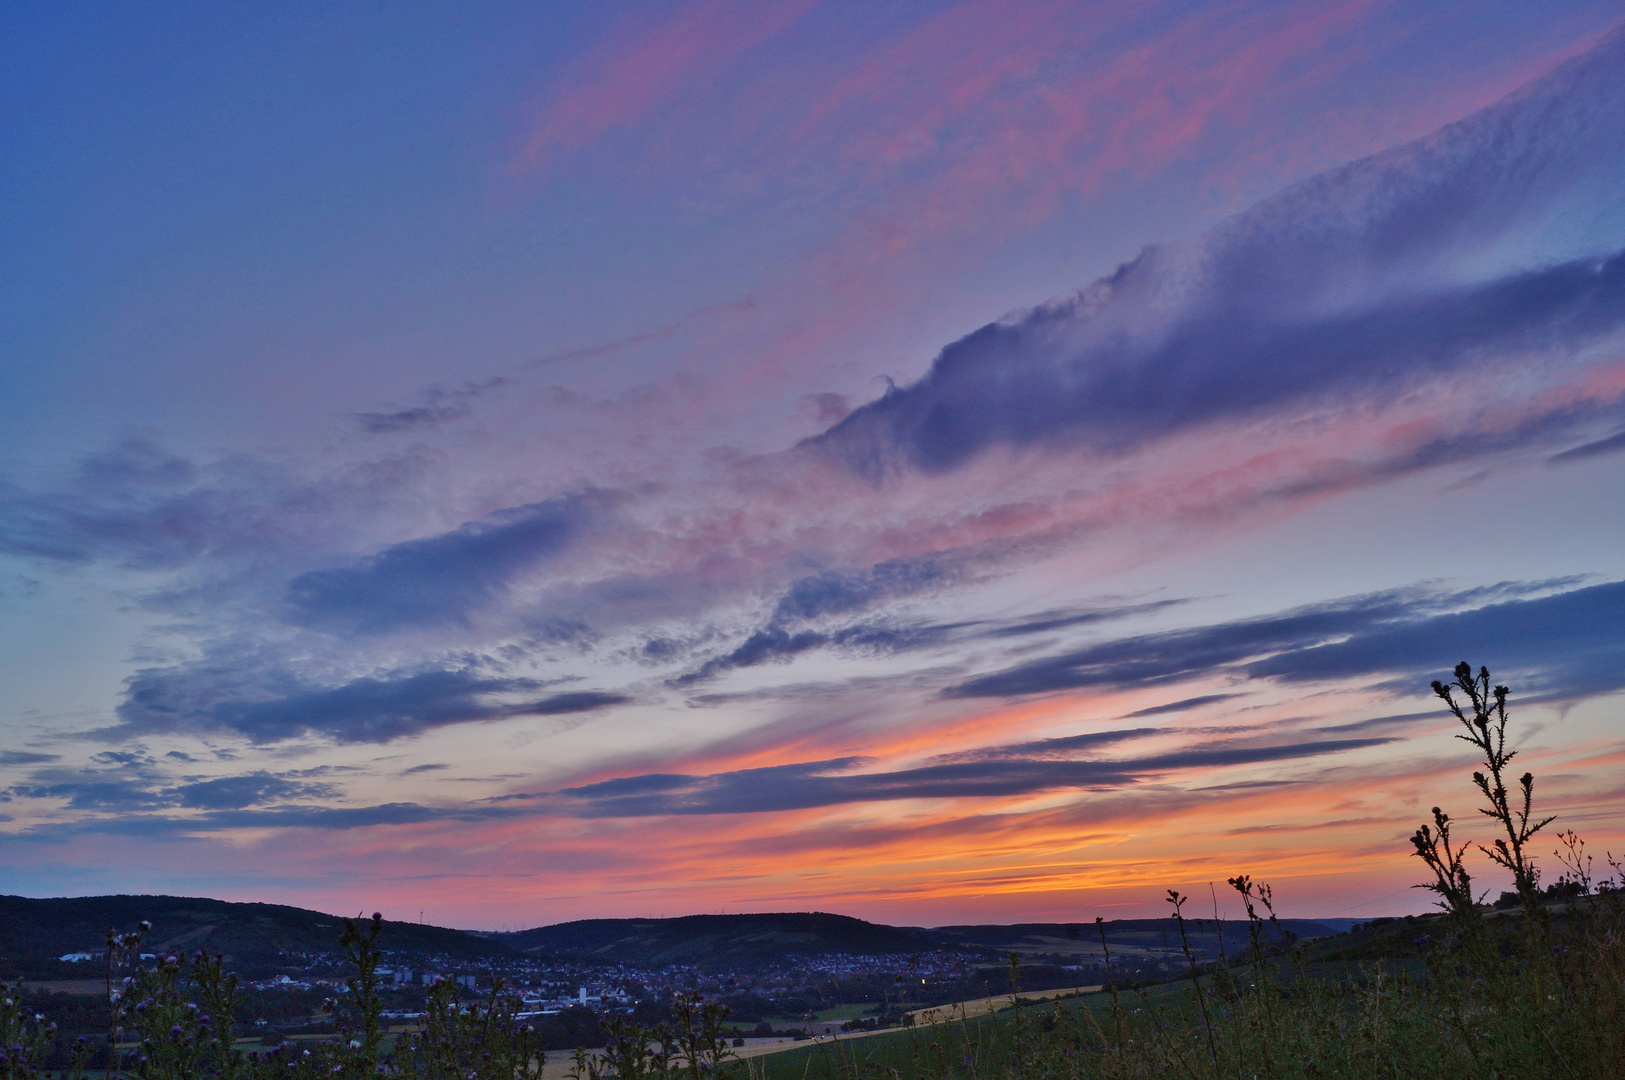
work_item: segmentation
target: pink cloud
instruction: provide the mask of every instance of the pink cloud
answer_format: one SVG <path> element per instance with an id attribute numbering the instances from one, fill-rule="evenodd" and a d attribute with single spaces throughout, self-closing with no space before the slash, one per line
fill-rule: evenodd
<path id="1" fill-rule="evenodd" d="M 515 171 L 543 171 L 555 165 L 560 156 L 571 153 L 608 130 L 641 122 L 689 80 L 706 80 L 735 58 L 783 32 L 815 6 L 819 0 L 779 0 L 757 3 L 734 0 L 704 0 L 699 4 L 683 5 L 675 14 L 652 27 L 638 26 L 630 18 L 621 30 L 579 63 L 539 105 L 528 132 L 510 168 Z"/>
<path id="2" fill-rule="evenodd" d="M 1045 26 L 1049 33 L 1008 54 L 1009 64 L 982 64 L 977 53 L 964 66 L 948 64 L 930 85 L 930 107 L 902 116 L 872 113 L 839 153 L 871 167 L 896 161 L 895 146 L 920 147 L 911 157 L 936 159 L 930 178 L 875 206 L 838 245 L 871 250 L 885 257 L 946 237 L 978 236 L 995 226 L 1000 233 L 1025 230 L 1056 213 L 1063 198 L 1091 195 L 1109 184 L 1142 179 L 1194 154 L 1218 134 L 1258 127 L 1276 134 L 1284 95 L 1302 96 L 1340 68 L 1335 42 L 1384 5 L 1378 0 L 1352 0 L 1331 8 L 1249 15 L 1234 7 L 1195 14 L 1139 44 L 1052 71 L 1045 66 L 1088 40 L 1070 27 Z M 865 72 L 844 94 L 853 100 L 876 77 Z M 946 40 L 982 39 L 956 26 Z M 1306 70 L 1293 69 L 1313 56 Z"/>
<path id="3" fill-rule="evenodd" d="M 666 419 L 686 432 L 759 409 L 765 395 L 798 393 L 838 375 L 833 365 L 868 348 L 864 338 L 921 300 L 916 293 L 1066 209 L 1183 166 L 1196 167 L 1224 193 L 1257 185 L 1259 168 L 1281 179 L 1373 147 L 1372 120 L 1337 99 L 1304 106 L 1377 48 L 1370 39 L 1394 30 L 1377 20 L 1393 8 L 1380 0 L 1349 0 L 1330 6 L 1269 8 L 1240 3 L 1163 22 L 1150 4 L 962 3 L 930 13 L 870 46 L 841 40 L 841 49 L 818 48 L 808 26 L 825 33 L 840 20 L 805 3 L 738 6 L 715 0 L 645 28 L 627 29 L 611 37 L 544 99 L 516 160 L 520 173 L 553 170 L 566 155 L 614 131 L 630 133 L 624 151 L 659 162 L 674 191 L 695 182 L 712 191 L 744 177 L 741 197 L 773 199 L 784 184 L 821 190 L 845 205 L 811 247 L 781 264 L 782 278 L 751 285 L 761 302 L 761 323 L 706 341 L 703 353 L 684 351 L 713 378 L 693 387 L 683 420 Z M 1387 139 L 1454 116 L 1437 108 L 1383 112 Z M 1451 87 L 1477 104 L 1506 87 L 1505 75 L 1490 74 L 1484 88 Z M 692 107 L 654 128 L 652 111 L 679 99 Z M 706 213 L 729 212 L 726 200 Z"/>

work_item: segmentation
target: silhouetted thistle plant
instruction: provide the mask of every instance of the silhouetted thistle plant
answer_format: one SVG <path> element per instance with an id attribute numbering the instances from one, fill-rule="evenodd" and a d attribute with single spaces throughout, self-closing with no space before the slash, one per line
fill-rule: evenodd
<path id="1" fill-rule="evenodd" d="M 381 913 L 375 911 L 364 929 L 355 919 L 345 919 L 339 942 L 346 957 L 357 971 L 345 980 L 348 993 L 346 1001 L 353 1018 L 359 1025 L 355 1032 L 358 1045 L 346 1047 L 353 1050 L 350 1068 L 364 1076 L 375 1070 L 382 1038 L 381 1016 L 382 1008 L 378 970 L 382 956 L 376 942 L 384 927 Z"/>
<path id="2" fill-rule="evenodd" d="M 1415 852 L 1435 875 L 1435 881 L 1418 884 L 1412 887 L 1432 891 L 1440 895 L 1439 906 L 1461 924 L 1470 924 L 1478 913 L 1472 890 L 1470 875 L 1463 865 L 1467 845 L 1451 846 L 1450 819 L 1437 805 L 1432 810 L 1435 826 L 1421 825 L 1411 839 Z"/>
<path id="3" fill-rule="evenodd" d="M 109 1029 L 106 1048 L 107 1061 L 112 1069 L 117 1067 L 119 1037 L 130 1008 L 129 987 L 133 979 L 119 974 L 132 959 L 139 959 L 141 945 L 145 935 L 151 928 L 150 922 L 142 920 L 137 931 L 120 933 L 113 928 L 107 929 L 105 937 L 104 968 L 109 1016 Z"/>
<path id="4" fill-rule="evenodd" d="M 236 1006 L 238 977 L 225 971 L 223 957 L 199 952 L 189 959 L 180 953 L 159 955 L 152 967 L 141 970 L 126 982 L 126 1000 L 137 1048 L 126 1060 L 126 1069 L 143 1080 L 189 1080 L 194 1077 L 215 1076 L 236 1080 L 247 1067 L 244 1054 L 234 1046 L 232 1017 Z"/>
<path id="5" fill-rule="evenodd" d="M 1452 684 L 1435 680 L 1431 687 L 1467 732 L 1456 737 L 1476 747 L 1483 755 L 1486 771 L 1474 771 L 1472 780 L 1490 804 L 1479 811 L 1499 823 L 1507 835 L 1480 849 L 1499 865 L 1513 874 L 1515 887 L 1527 910 L 1534 910 L 1539 904 L 1539 871 L 1525 850 L 1533 836 L 1556 818 L 1550 816 L 1532 822 L 1533 774 L 1526 771 L 1518 780 L 1522 805 L 1515 804 L 1506 783 L 1507 768 L 1518 752 L 1506 750 L 1508 688 L 1499 684 L 1492 688 L 1487 667 L 1481 667 L 1475 677 L 1471 665 L 1463 661 L 1456 666 Z M 1454 694 L 1459 689 L 1466 701 L 1458 702 Z M 1435 811 L 1442 832 L 1444 818 Z"/>
<path id="6" fill-rule="evenodd" d="M 729 1013 L 729 1007 L 720 1003 L 705 1001 L 700 994 L 678 992 L 672 999 L 672 1032 L 676 1045 L 691 1080 L 700 1080 L 717 1069 L 732 1053 L 722 1026 Z"/>
<path id="7" fill-rule="evenodd" d="M 1178 926 L 1182 951 L 1185 957 L 1192 986 L 1201 1017 L 1208 1049 L 1216 1071 L 1218 1068 L 1218 1056 L 1213 1024 L 1209 1012 L 1200 977 L 1200 970 L 1190 946 L 1186 923 L 1182 913 L 1182 907 L 1188 898 L 1182 896 L 1175 890 L 1169 889 L 1166 898 L 1173 910 L 1173 916 Z M 1101 924 L 1103 947 L 1105 939 L 1103 924 Z"/>
<path id="8" fill-rule="evenodd" d="M 455 982 L 442 978 L 430 986 L 422 1028 L 403 1037 L 378 1068 L 392 1076 L 425 1080 L 442 1077 L 475 1080 L 513 1080 L 539 1070 L 543 1060 L 533 1028 L 516 1017 L 517 1000 L 504 992 L 501 980 L 495 980 L 483 1003 L 465 1008 L 457 999 Z"/>
<path id="9" fill-rule="evenodd" d="M 586 1068 L 584 1075 L 594 1080 L 611 1077 L 617 1080 L 668 1080 L 672 1073 L 674 1039 L 669 1029 L 662 1025 L 647 1027 L 616 1017 L 611 1017 L 602 1022 L 606 1043 L 602 1059 L 590 1061 L 584 1057 L 577 1062 L 577 1068 Z"/>

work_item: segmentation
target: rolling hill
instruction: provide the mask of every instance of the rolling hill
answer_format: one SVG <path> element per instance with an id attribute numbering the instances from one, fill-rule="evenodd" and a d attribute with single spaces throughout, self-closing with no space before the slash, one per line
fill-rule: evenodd
<path id="1" fill-rule="evenodd" d="M 40 899 L 0 895 L 0 974 L 40 970 L 65 953 L 103 949 L 106 930 L 133 931 L 143 919 L 153 924 L 142 948 L 149 953 L 175 949 L 221 952 L 241 970 L 272 962 L 278 952 L 336 953 L 344 918 L 290 906 L 169 896 L 118 895 L 93 897 Z M 503 943 L 465 931 L 386 920 L 384 944 L 392 951 L 466 959 L 513 955 Z"/>
<path id="2" fill-rule="evenodd" d="M 1075 957 L 1099 957 L 1102 948 L 1094 922 L 1071 923 L 1030 923 L 999 925 L 953 925 L 934 928 L 927 932 L 948 945 L 1016 952 L 1026 957 L 1046 957 L 1063 960 Z M 1177 925 L 1171 918 L 1114 920 L 1104 923 L 1110 949 L 1130 955 L 1147 952 L 1162 954 L 1180 948 Z M 1251 937 L 1246 921 L 1228 918 L 1216 927 L 1214 919 L 1187 919 L 1187 931 L 1193 951 L 1203 955 L 1218 953 L 1221 935 L 1224 951 L 1246 949 Z M 1277 925 L 1285 932 L 1299 938 L 1328 937 L 1345 931 L 1358 920 L 1337 919 L 1324 921 L 1282 918 Z"/>
<path id="3" fill-rule="evenodd" d="M 1100 943 L 1093 923 L 1043 923 L 947 926 L 930 929 L 890 926 L 830 913 L 804 912 L 571 921 L 517 932 L 474 932 L 388 920 L 383 945 L 392 953 L 466 960 L 525 958 L 656 968 L 679 963 L 709 970 L 756 967 L 822 955 L 907 955 L 945 949 L 995 956 L 1017 951 L 1030 963 L 1067 964 L 1100 957 Z M 336 954 L 344 918 L 298 907 L 169 896 L 118 895 L 46 899 L 0 896 L 0 976 L 75 977 L 83 970 L 56 960 L 65 953 L 100 951 L 107 929 L 132 930 L 144 919 L 152 923 L 143 951 L 202 950 L 224 953 L 235 968 L 246 972 L 274 965 L 279 953 Z M 1125 956 L 1162 956 L 1179 947 L 1176 927 L 1170 919 L 1116 920 L 1104 925 L 1112 951 Z M 1345 930 L 1347 921 L 1288 920 L 1281 927 L 1299 937 L 1323 937 Z M 1217 953 L 1219 944 L 1211 919 L 1190 925 L 1192 946 L 1203 955 Z M 1222 930 L 1226 950 L 1246 948 L 1246 923 L 1229 921 Z"/>
<path id="4" fill-rule="evenodd" d="M 812 912 L 728 915 L 700 915 L 660 919 L 603 919 L 574 921 L 491 937 L 525 953 L 566 956 L 603 962 L 653 966 L 677 963 L 707 967 L 760 965 L 797 955 L 917 953 L 941 947 L 940 941 L 925 930 L 887 926 L 839 915 Z"/>

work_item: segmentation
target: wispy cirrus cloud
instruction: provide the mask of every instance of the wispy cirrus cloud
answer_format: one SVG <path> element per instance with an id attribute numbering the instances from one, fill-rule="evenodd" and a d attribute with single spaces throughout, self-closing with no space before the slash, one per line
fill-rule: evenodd
<path id="1" fill-rule="evenodd" d="M 775 766 L 704 776 L 654 774 L 609 780 L 559 792 L 582 802 L 582 812 L 597 816 L 618 817 L 779 812 L 854 803 L 925 799 L 1011 798 L 1058 790 L 1087 791 L 1122 787 L 1156 775 L 1306 758 L 1381 745 L 1389 740 L 1382 738 L 1343 739 L 1261 745 L 1214 745 L 1126 759 L 1078 759 L 1071 753 L 1104 743 L 1140 737 L 1139 731 L 992 748 L 945 762 L 889 771 L 860 771 L 865 761 L 849 758 Z"/>
<path id="2" fill-rule="evenodd" d="M 353 414 L 355 420 L 368 434 L 392 434 L 427 427 L 433 427 L 469 415 L 466 408 L 454 405 L 426 405 L 410 407 L 389 412 L 365 412 Z"/>
<path id="3" fill-rule="evenodd" d="M 701 666 L 672 680 L 673 686 L 688 687 L 728 671 L 784 661 L 817 650 L 830 649 L 855 654 L 892 654 L 1046 634 L 1141 616 L 1187 602 L 1180 599 L 1089 606 L 1068 610 L 1052 609 L 1010 620 L 973 619 L 949 623 L 901 619 L 877 622 L 862 619 L 834 626 L 826 619 L 815 629 L 797 624 L 829 616 L 859 613 L 877 603 L 932 588 L 945 589 L 946 581 L 933 570 L 916 577 L 912 571 L 902 574 L 909 587 L 900 587 L 889 579 L 897 572 L 898 560 L 877 565 L 868 575 L 824 575 L 795 582 L 776 605 L 768 625 L 753 632 L 730 651 L 706 660 Z M 851 588 L 851 577 L 865 583 L 859 588 Z M 876 578 L 889 583 L 882 589 L 873 585 Z"/>
<path id="4" fill-rule="evenodd" d="M 263 829 L 338 832 L 370 828 L 410 826 L 449 822 L 484 822 L 516 816 L 512 810 L 498 807 L 444 807 L 412 802 L 394 802 L 352 807 L 303 804 L 250 808 L 214 809 L 184 816 L 152 813 L 136 816 L 100 817 L 67 824 L 45 824 L 17 834 L 21 840 L 39 844 L 61 843 L 89 836 L 106 835 L 164 840 L 232 831 Z"/>
<path id="5" fill-rule="evenodd" d="M 518 171 L 544 170 L 604 132 L 637 122 L 667 102 L 688 78 L 705 77 L 734 58 L 783 31 L 814 6 L 818 0 L 779 0 L 773 4 L 741 3 L 736 0 L 708 0 L 651 23 L 628 19 L 621 31 L 576 65 L 576 71 L 540 101 L 511 169 Z"/>
<path id="6" fill-rule="evenodd" d="M 1625 430 L 1610 436 L 1589 442 L 1554 455 L 1549 459 L 1554 463 L 1571 462 L 1618 452 L 1625 451 Z"/>
<path id="7" fill-rule="evenodd" d="M 1121 719 L 1133 719 L 1184 712 L 1240 697 L 1246 695 L 1228 693 L 1201 695 L 1155 706 L 1144 708 L 1125 714 Z"/>
<path id="8" fill-rule="evenodd" d="M 331 785 L 293 781 L 261 770 L 244 775 L 216 778 L 183 784 L 172 790 L 181 807 L 211 810 L 235 809 L 297 798 L 329 798 L 335 793 Z"/>
<path id="9" fill-rule="evenodd" d="M 178 784 L 167 768 L 169 754 L 162 763 L 139 751 L 131 753 L 105 752 L 96 756 L 90 769 L 70 769 L 54 765 L 37 769 L 24 781 L 7 790 L 7 794 L 29 799 L 65 800 L 68 809 L 102 814 L 159 811 L 176 809 L 229 810 L 302 799 L 330 799 L 339 794 L 334 785 L 261 770 L 245 774 L 207 778 L 181 777 Z"/>
<path id="10" fill-rule="evenodd" d="M 368 460 L 314 475 L 268 459 L 241 454 L 219 455 L 209 459 L 180 454 L 146 437 L 131 437 L 79 459 L 58 481 L 29 490 L 0 482 L 0 553 L 64 566 L 106 564 L 129 570 L 177 574 L 200 570 L 217 575 L 240 563 L 259 564 L 278 572 L 299 558 L 302 549 L 327 549 L 344 543 L 360 521 L 374 514 L 387 517 L 399 498 L 424 477 L 425 461 L 413 452 Z"/>

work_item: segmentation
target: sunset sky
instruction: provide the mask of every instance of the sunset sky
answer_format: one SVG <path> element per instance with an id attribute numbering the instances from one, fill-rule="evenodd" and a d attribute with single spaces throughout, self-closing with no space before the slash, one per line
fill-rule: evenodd
<path id="1" fill-rule="evenodd" d="M 1617 2 L 695 0 L 689 3 L 9 5 L 0 17 L 0 275 L 0 894 L 169 892 L 513 929 L 590 916 L 814 909 L 922 925 L 1159 915 L 1167 887 L 1195 893 L 1240 871 L 1271 883 L 1286 915 L 1361 917 L 1423 910 L 1407 837 L 1437 803 L 1487 842 L 1468 778 L 1473 759 L 1427 688 L 1465 658 L 1512 687 L 1515 735 L 1542 805 L 1601 852 L 1625 850 L 1625 40 Z"/>

